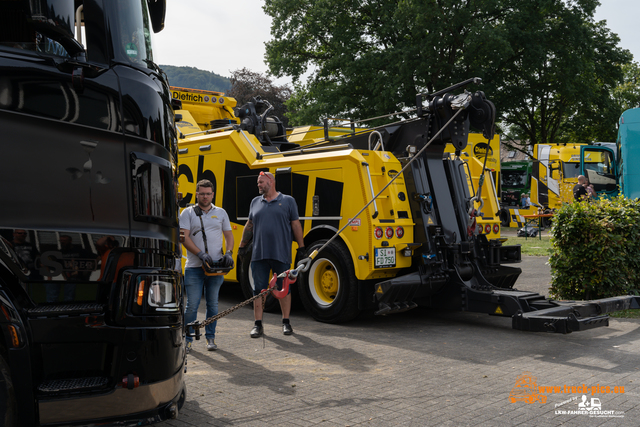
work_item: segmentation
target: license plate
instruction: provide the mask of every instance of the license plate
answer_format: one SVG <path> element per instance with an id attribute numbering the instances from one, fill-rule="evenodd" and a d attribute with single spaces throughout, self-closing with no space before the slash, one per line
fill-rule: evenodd
<path id="1" fill-rule="evenodd" d="M 375 253 L 374 262 L 374 268 L 386 268 L 395 267 L 396 263 L 396 254 L 395 247 L 387 248 L 374 248 Z"/>

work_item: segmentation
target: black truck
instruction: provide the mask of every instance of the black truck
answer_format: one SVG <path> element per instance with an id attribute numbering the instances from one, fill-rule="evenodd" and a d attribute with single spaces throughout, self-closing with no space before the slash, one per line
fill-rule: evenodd
<path id="1" fill-rule="evenodd" d="M 184 370 L 183 307 L 180 272 L 176 268 L 179 240 L 176 189 L 177 146 L 171 97 L 166 77 L 153 61 L 151 33 L 164 28 L 165 0 L 4 0 L 0 2 L 0 126 L 2 130 L 0 180 L 0 425 L 50 425 L 145 424 L 175 417 L 185 400 Z"/>

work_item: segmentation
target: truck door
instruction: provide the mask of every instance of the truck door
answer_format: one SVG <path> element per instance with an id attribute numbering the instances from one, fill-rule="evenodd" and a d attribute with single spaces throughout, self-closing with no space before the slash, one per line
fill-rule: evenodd
<path id="1" fill-rule="evenodd" d="M 580 166 L 581 174 L 588 178 L 589 182 L 593 185 L 596 192 L 601 198 L 603 196 L 608 198 L 615 197 L 618 193 L 618 181 L 617 170 L 613 151 L 610 148 L 585 146 L 581 147 Z"/>

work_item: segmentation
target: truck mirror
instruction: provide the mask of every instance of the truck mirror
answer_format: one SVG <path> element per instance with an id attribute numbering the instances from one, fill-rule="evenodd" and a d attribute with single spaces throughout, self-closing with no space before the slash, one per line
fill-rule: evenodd
<path id="1" fill-rule="evenodd" d="M 147 0 L 150 18 L 152 26 L 154 33 L 160 32 L 164 27 L 164 23 L 166 12 L 166 0 Z"/>
<path id="2" fill-rule="evenodd" d="M 561 162 L 558 160 L 553 160 L 549 162 L 549 168 L 550 174 L 552 179 L 557 180 L 558 180 L 562 179 L 562 171 Z"/>

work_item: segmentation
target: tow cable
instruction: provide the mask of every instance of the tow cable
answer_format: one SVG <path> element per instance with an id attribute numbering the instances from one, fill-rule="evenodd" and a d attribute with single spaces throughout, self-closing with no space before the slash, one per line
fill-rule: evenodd
<path id="1" fill-rule="evenodd" d="M 407 163 L 374 197 L 356 214 L 352 217 L 354 220 L 372 204 L 399 176 L 402 176 L 404 172 L 423 152 L 457 117 L 470 103 L 471 95 L 465 92 L 464 94 L 458 95 L 456 101 L 452 102 L 452 108 L 457 109 L 456 113 L 451 118 L 445 125 L 441 127 L 439 131 L 410 159 Z M 303 259 L 298 262 L 298 268 L 302 267 L 302 272 L 306 272 L 309 268 L 313 259 L 327 246 L 344 231 L 347 227 L 351 225 L 351 222 L 347 222 L 343 227 L 318 249 L 314 250 L 309 256 Z"/>
<path id="2" fill-rule="evenodd" d="M 263 302 L 263 307 L 266 300 L 267 296 L 271 294 L 278 299 L 284 298 L 288 293 L 289 289 L 289 285 L 295 282 L 299 273 L 308 271 L 313 260 L 317 255 L 320 252 L 344 231 L 352 222 L 348 222 L 318 249 L 314 250 L 309 256 L 299 261 L 296 268 L 292 270 L 288 270 L 278 275 L 274 274 L 267 289 L 263 290 L 260 294 L 254 296 L 224 311 L 201 322 L 197 320 L 186 325 L 187 329 L 186 335 L 199 340 L 202 335 L 200 330 L 209 324 L 226 316 L 260 297 L 264 297 Z M 364 212 L 398 177 L 402 175 L 407 168 L 423 153 L 458 116 L 470 103 L 471 99 L 471 95 L 466 92 L 456 96 L 456 100 L 452 102 L 451 107 L 457 110 L 455 113 L 447 122 L 407 163 L 362 209 L 357 214 L 352 217 L 354 219 Z M 281 290 L 277 290 L 276 285 L 277 278 L 283 278 L 283 285 Z M 193 332 L 188 332 L 189 328 L 193 328 Z"/>

